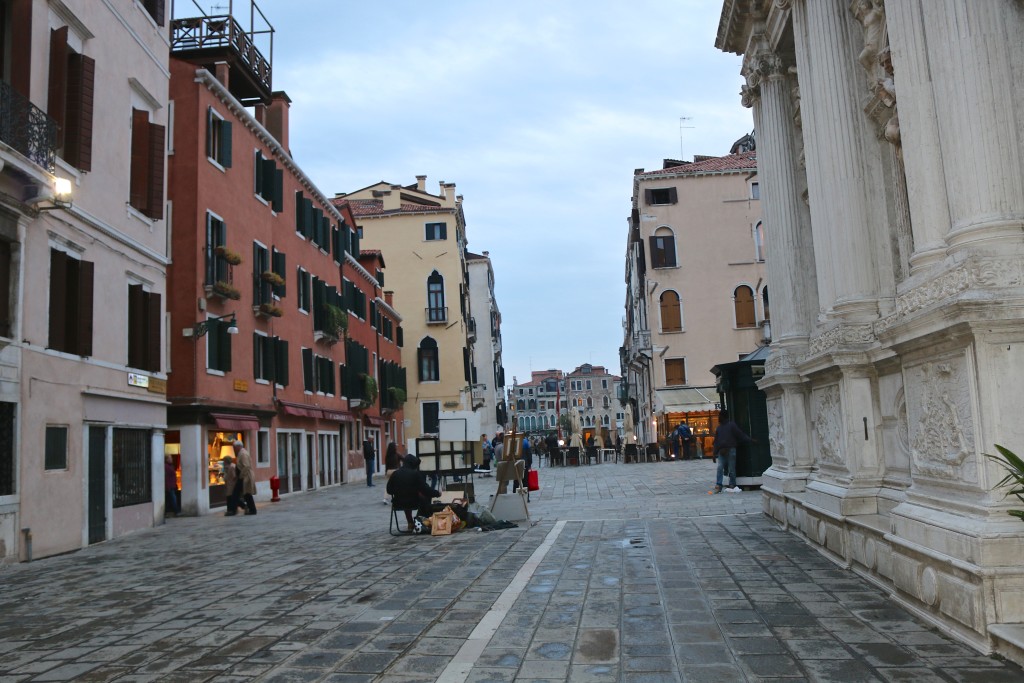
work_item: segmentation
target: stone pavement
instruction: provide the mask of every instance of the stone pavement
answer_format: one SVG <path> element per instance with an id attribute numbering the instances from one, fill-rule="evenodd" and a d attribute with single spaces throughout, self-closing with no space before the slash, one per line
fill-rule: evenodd
<path id="1" fill-rule="evenodd" d="M 1023 681 L 1024 671 L 1009 662 L 981 655 L 923 624 L 853 573 L 841 569 L 761 514 L 758 492 L 710 495 L 714 466 L 708 461 L 540 469 L 542 490 L 532 495 L 533 524 L 495 532 L 464 531 L 448 537 L 387 536 L 388 508 L 382 504 L 383 486 L 348 485 L 261 505 L 257 516 L 187 518 L 64 556 L 0 568 L 0 681 L 383 681 L 783 681 Z M 478 499 L 486 500 L 495 480 L 477 478 Z"/>

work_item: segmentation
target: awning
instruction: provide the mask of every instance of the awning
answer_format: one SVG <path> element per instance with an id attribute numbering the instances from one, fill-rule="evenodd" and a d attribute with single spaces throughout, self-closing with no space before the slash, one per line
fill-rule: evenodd
<path id="1" fill-rule="evenodd" d="M 383 426 L 386 421 L 382 418 L 377 416 L 367 415 L 363 419 L 371 424 L 379 426 Z"/>
<path id="2" fill-rule="evenodd" d="M 675 388 L 657 389 L 655 393 L 662 406 L 659 412 L 668 413 L 677 412 L 710 411 L 716 410 L 717 395 L 712 387 L 686 387 L 684 388 Z"/>
<path id="3" fill-rule="evenodd" d="M 217 413 L 209 413 L 218 429 L 223 431 L 242 432 L 253 430 L 257 431 L 261 428 L 258 419 L 252 416 L 244 415 Z"/>
<path id="4" fill-rule="evenodd" d="M 327 409 L 322 409 L 323 417 L 328 420 L 332 420 L 340 422 L 354 422 L 354 418 L 351 413 L 344 411 L 339 411 Z"/>
<path id="5" fill-rule="evenodd" d="M 281 401 L 279 401 L 281 412 L 287 415 L 302 417 L 319 418 L 323 418 L 323 412 L 319 407 Z"/>

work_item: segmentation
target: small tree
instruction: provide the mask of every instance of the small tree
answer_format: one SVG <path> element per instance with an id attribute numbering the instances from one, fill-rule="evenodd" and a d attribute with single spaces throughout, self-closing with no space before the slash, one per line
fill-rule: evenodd
<path id="1" fill-rule="evenodd" d="M 999 488 L 1009 484 L 1012 486 L 1005 496 L 1014 495 L 1024 504 L 1024 460 L 1008 449 L 997 444 L 994 447 L 999 451 L 999 455 L 985 454 L 985 456 L 999 463 L 1009 473 L 993 488 Z M 1024 521 L 1024 510 L 1017 509 L 1015 510 L 1008 510 L 1008 514 Z"/>

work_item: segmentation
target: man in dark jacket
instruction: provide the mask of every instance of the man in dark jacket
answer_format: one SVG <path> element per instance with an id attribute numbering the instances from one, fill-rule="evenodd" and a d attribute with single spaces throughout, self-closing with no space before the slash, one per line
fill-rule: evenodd
<path id="1" fill-rule="evenodd" d="M 729 471 L 730 485 L 724 491 L 729 492 L 741 492 L 740 488 L 736 486 L 736 447 L 741 442 L 754 444 L 754 440 L 744 433 L 731 419 L 727 410 L 720 410 L 720 423 L 716 430 L 713 447 L 713 453 L 718 459 L 715 493 L 722 493 L 723 470 L 726 465 Z"/>
<path id="2" fill-rule="evenodd" d="M 419 470 L 419 460 L 415 455 L 409 454 L 404 459 L 403 466 L 391 475 L 387 482 L 387 493 L 392 496 L 392 506 L 404 510 L 408 526 L 407 530 L 412 533 L 414 526 L 412 510 L 418 508 L 418 515 L 426 517 L 431 514 L 430 509 L 432 499 L 441 495 L 440 491 L 433 488 L 427 483 L 425 474 Z"/>
<path id="3" fill-rule="evenodd" d="M 363 447 L 363 455 L 365 463 L 367 487 L 373 487 L 372 478 L 376 463 L 376 453 L 372 441 L 368 438 L 364 438 Z"/>

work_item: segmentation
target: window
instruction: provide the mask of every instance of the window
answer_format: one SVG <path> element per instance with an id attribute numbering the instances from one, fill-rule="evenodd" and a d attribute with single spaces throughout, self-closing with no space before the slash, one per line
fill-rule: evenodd
<path id="1" fill-rule="evenodd" d="M 163 314 L 160 294 L 146 291 L 142 285 L 135 284 L 128 287 L 128 322 L 127 326 L 128 342 L 128 367 L 159 373 L 161 366 L 161 322 Z"/>
<path id="2" fill-rule="evenodd" d="M 311 393 L 315 391 L 314 370 L 314 356 L 312 348 L 302 348 L 301 352 L 303 372 L 303 381 L 304 391 Z"/>
<path id="3" fill-rule="evenodd" d="M 763 223 L 759 221 L 754 227 L 755 257 L 757 261 L 765 261 L 765 239 Z"/>
<path id="4" fill-rule="evenodd" d="M 593 408 L 593 398 L 588 396 L 586 399 L 586 406 L 589 410 Z"/>
<path id="5" fill-rule="evenodd" d="M 16 473 L 15 464 L 14 433 L 15 403 L 5 402 L 0 402 L 0 496 L 13 495 L 16 491 Z"/>
<path id="6" fill-rule="evenodd" d="M 158 26 L 164 26 L 165 22 L 165 0 L 141 0 L 143 6 Z"/>
<path id="7" fill-rule="evenodd" d="M 12 289 L 11 285 L 12 277 L 12 243 L 0 237 L 0 337 L 11 337 L 13 323 L 10 304 Z M 4 218 L 0 217 L 0 222 L 4 222 Z"/>
<path id="8" fill-rule="evenodd" d="M 207 369 L 222 372 L 228 372 L 232 370 L 231 355 L 231 336 L 228 332 L 230 324 L 227 320 L 207 320 L 208 325 L 206 337 L 207 341 Z"/>
<path id="9" fill-rule="evenodd" d="M 756 322 L 753 293 L 751 288 L 745 285 L 741 285 L 734 290 L 734 297 L 735 319 L 737 328 L 743 328 L 756 327 Z"/>
<path id="10" fill-rule="evenodd" d="M 422 402 L 422 413 L 423 419 L 421 432 L 425 434 L 439 434 L 439 420 L 440 404 L 437 402 Z"/>
<path id="11" fill-rule="evenodd" d="M 148 217 L 156 220 L 163 219 L 163 196 L 165 152 L 165 126 L 150 123 L 148 111 L 132 108 L 132 115 L 130 193 L 129 204 Z"/>
<path id="12" fill-rule="evenodd" d="M 112 475 L 113 479 L 113 507 L 117 508 L 151 502 L 151 433 L 147 430 L 114 428 L 113 433 Z"/>
<path id="13" fill-rule="evenodd" d="M 254 379 L 273 382 L 282 387 L 288 385 L 288 342 L 275 337 L 254 333 Z"/>
<path id="14" fill-rule="evenodd" d="M 92 356 L 93 296 L 93 263 L 75 258 L 59 250 L 51 249 L 49 313 L 49 348 L 83 356 Z"/>
<path id="15" fill-rule="evenodd" d="M 230 278 L 228 260 L 219 248 L 226 248 L 226 227 L 224 222 L 218 217 L 207 211 L 206 239 L 205 252 L 205 285 L 211 286 L 218 282 L 228 282 Z"/>
<path id="16" fill-rule="evenodd" d="M 661 332 L 677 332 L 682 331 L 682 321 L 680 300 L 677 293 L 671 290 L 667 290 L 660 295 Z"/>
<path id="17" fill-rule="evenodd" d="M 768 288 L 766 285 L 762 290 L 762 300 L 763 320 L 770 321 L 770 312 L 768 292 Z"/>
<path id="18" fill-rule="evenodd" d="M 277 168 L 276 162 L 272 159 L 264 158 L 260 150 L 255 150 L 254 193 L 272 206 L 272 210 L 280 214 L 283 210 L 283 170 Z"/>
<path id="19" fill-rule="evenodd" d="M 676 266 L 676 250 L 673 232 L 668 228 L 663 226 L 658 228 L 650 238 L 651 268 L 667 268 Z"/>
<path id="20" fill-rule="evenodd" d="M 223 168 L 230 168 L 232 164 L 232 127 L 231 122 L 224 119 L 212 107 L 208 107 L 207 120 L 207 155 L 209 159 L 215 162 Z"/>
<path id="21" fill-rule="evenodd" d="M 677 197 L 677 190 L 674 186 L 669 188 L 651 189 L 645 189 L 645 200 L 648 205 L 661 205 L 676 204 L 678 200 Z"/>
<path id="22" fill-rule="evenodd" d="M 62 470 L 67 469 L 67 450 L 68 430 L 68 426 L 55 426 L 47 425 L 45 435 L 44 468 L 47 470 Z"/>
<path id="23" fill-rule="evenodd" d="M 447 240 L 446 222 L 438 222 L 436 223 L 427 223 L 425 226 L 425 240 L 428 241 Z"/>
<path id="24" fill-rule="evenodd" d="M 428 302 L 427 317 L 428 323 L 442 323 L 447 321 L 447 310 L 445 306 L 444 285 L 444 279 L 437 270 L 434 270 L 427 280 L 427 298 Z"/>
<path id="25" fill-rule="evenodd" d="M 589 379 L 585 381 L 586 390 L 588 390 L 588 391 L 592 389 L 592 383 Z"/>
<path id="26" fill-rule="evenodd" d="M 261 244 L 253 242 L 253 274 L 254 296 L 254 305 L 268 304 L 272 302 L 272 286 L 270 282 L 263 277 L 263 273 L 271 270 L 270 265 L 270 257 L 267 248 Z"/>
<path id="27" fill-rule="evenodd" d="M 608 396 L 604 396 L 602 400 L 603 405 L 602 407 L 607 410 L 610 406 L 610 400 Z"/>
<path id="28" fill-rule="evenodd" d="M 74 167 L 86 171 L 91 171 L 93 109 L 95 62 L 92 58 L 74 52 L 68 45 L 68 26 L 52 29 L 50 35 L 50 52 L 47 112 L 56 123 L 57 147 L 59 155 Z"/>
<path id="29" fill-rule="evenodd" d="M 419 381 L 423 382 L 430 381 L 439 381 L 439 366 L 438 347 L 436 341 L 430 337 L 425 337 L 422 341 L 418 349 L 418 357 Z"/>
<path id="30" fill-rule="evenodd" d="M 757 182 L 752 182 L 750 185 L 750 198 L 756 200 L 760 200 L 759 183 Z"/>
<path id="31" fill-rule="evenodd" d="M 299 309 L 308 312 L 310 311 L 312 306 L 311 289 L 311 277 L 309 273 L 300 267 L 297 270 L 297 304 Z"/>
<path id="32" fill-rule="evenodd" d="M 272 292 L 275 297 L 279 299 L 284 297 L 286 293 L 286 278 L 287 270 L 285 253 L 278 251 L 275 247 L 271 254 L 271 271 L 282 280 L 282 284 L 272 284 Z"/>
<path id="33" fill-rule="evenodd" d="M 671 386 L 686 385 L 685 366 L 685 360 L 680 358 L 674 359 L 665 359 L 665 365 L 666 385 Z"/>
<path id="34" fill-rule="evenodd" d="M 602 389 L 607 389 L 608 387 L 608 380 L 606 379 L 601 379 Z"/>
<path id="35" fill-rule="evenodd" d="M 257 433 L 256 450 L 256 462 L 257 466 L 268 467 L 270 463 L 270 454 L 269 431 L 262 430 Z"/>

